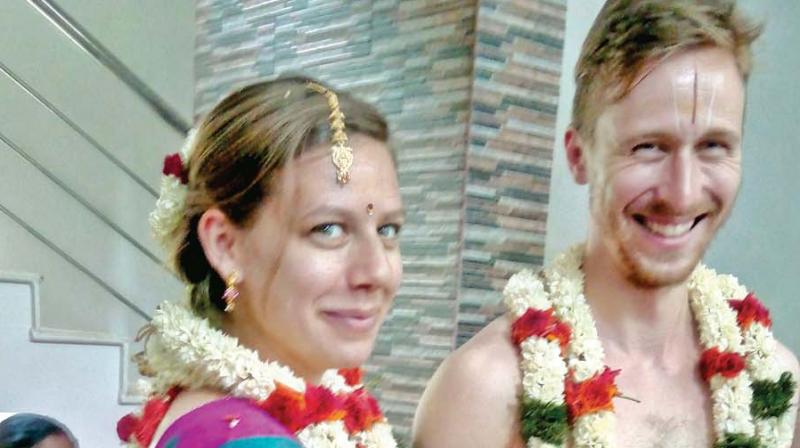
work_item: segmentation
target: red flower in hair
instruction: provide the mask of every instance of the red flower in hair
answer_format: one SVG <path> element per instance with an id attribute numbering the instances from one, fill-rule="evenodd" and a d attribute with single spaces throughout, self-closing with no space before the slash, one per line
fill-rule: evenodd
<path id="1" fill-rule="evenodd" d="M 530 308 L 512 324 L 512 339 L 517 346 L 527 338 L 533 336 L 543 337 L 549 340 L 558 340 L 562 349 L 568 345 L 571 335 L 571 331 L 570 327 L 553 316 L 553 308 L 544 311 Z"/>
<path id="2" fill-rule="evenodd" d="M 732 378 L 738 375 L 745 367 L 745 361 L 744 357 L 734 352 L 721 352 L 715 347 L 714 347 L 703 352 L 700 362 L 700 367 L 701 375 L 705 381 L 709 381 L 714 375 L 719 374 L 726 378 Z"/>
<path id="3" fill-rule="evenodd" d="M 753 293 L 749 293 L 743 300 L 729 300 L 728 302 L 731 308 L 737 312 L 737 319 L 739 326 L 743 329 L 747 329 L 753 322 L 757 322 L 763 325 L 767 328 L 770 328 L 772 324 L 768 309 L 759 301 Z"/>
<path id="4" fill-rule="evenodd" d="M 615 382 L 615 377 L 619 374 L 620 370 L 613 371 L 606 367 L 604 371 L 582 382 L 574 382 L 572 372 L 569 373 L 565 382 L 565 400 L 567 405 L 569 418 L 571 423 L 580 417 L 587 414 L 604 410 L 613 411 L 613 406 L 612 399 L 619 394 Z"/>
<path id="5" fill-rule="evenodd" d="M 175 153 L 165 156 L 162 172 L 164 175 L 176 177 L 180 180 L 182 184 L 188 184 L 188 174 L 184 168 L 180 153 Z"/>
<path id="6" fill-rule="evenodd" d="M 362 370 L 359 368 L 351 368 L 347 369 L 339 369 L 338 372 L 344 378 L 347 385 L 352 386 L 356 386 L 362 383 Z"/>
<path id="7" fill-rule="evenodd" d="M 344 404 L 344 407 L 347 413 L 344 420 L 348 433 L 352 434 L 369 429 L 375 424 L 383 420 L 383 416 L 380 410 L 377 400 L 363 389 L 359 389 L 348 395 Z"/>

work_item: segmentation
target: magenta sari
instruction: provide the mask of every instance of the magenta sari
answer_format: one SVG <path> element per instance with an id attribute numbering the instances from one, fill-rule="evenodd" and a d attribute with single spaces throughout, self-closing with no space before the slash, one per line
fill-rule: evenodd
<path id="1" fill-rule="evenodd" d="M 156 448 L 302 448 L 300 444 L 286 428 L 248 400 L 229 397 L 210 402 L 180 417 L 171 424 L 156 445 Z"/>

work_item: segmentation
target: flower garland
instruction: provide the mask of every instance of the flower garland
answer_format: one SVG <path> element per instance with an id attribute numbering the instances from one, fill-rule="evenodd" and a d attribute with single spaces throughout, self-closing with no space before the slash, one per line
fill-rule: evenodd
<path id="1" fill-rule="evenodd" d="M 604 353 L 590 309 L 583 294 L 584 277 L 581 268 L 584 246 L 576 246 L 557 258 L 551 267 L 536 274 L 526 270 L 512 276 L 504 291 L 505 302 L 514 319 L 511 330 L 512 340 L 520 349 L 523 394 L 520 405 L 522 435 L 529 447 L 563 447 L 570 435 L 575 447 L 611 447 L 615 421 L 612 399 L 619 394 L 614 379 L 618 373 L 603 364 Z M 688 282 L 690 304 L 699 327 L 700 341 L 704 350 L 700 362 L 700 369 L 712 392 L 712 411 L 716 438 L 715 447 L 788 447 L 793 435 L 793 424 L 788 411 L 796 384 L 790 372 L 780 372 L 775 356 L 776 342 L 770 331 L 771 322 L 768 311 L 731 276 L 722 275 L 700 264 L 695 270 Z"/>
<path id="2" fill-rule="evenodd" d="M 173 244 L 172 234 L 179 225 L 183 217 L 183 211 L 185 200 L 188 190 L 188 172 L 186 168 L 186 164 L 193 150 L 196 140 L 196 129 L 190 129 L 180 151 L 166 156 L 163 163 L 161 184 L 159 197 L 156 202 L 156 206 L 149 216 L 149 223 L 154 237 L 163 247 L 168 248 Z"/>
<path id="3" fill-rule="evenodd" d="M 324 373 L 320 385 L 308 385 L 288 368 L 275 362 L 262 362 L 255 351 L 240 346 L 237 340 L 210 326 L 207 320 L 196 317 L 186 306 L 165 302 L 158 309 L 152 322 L 154 333 L 147 343 L 147 365 L 157 375 L 148 382 L 151 397 L 139 414 L 130 414 L 119 421 L 118 430 L 121 439 L 136 448 L 148 447 L 173 398 L 183 389 L 214 388 L 234 396 L 248 398 L 294 433 L 303 446 L 309 448 L 395 448 L 396 444 L 389 425 L 380 410 L 377 401 L 363 388 L 359 369 L 329 370 Z"/>

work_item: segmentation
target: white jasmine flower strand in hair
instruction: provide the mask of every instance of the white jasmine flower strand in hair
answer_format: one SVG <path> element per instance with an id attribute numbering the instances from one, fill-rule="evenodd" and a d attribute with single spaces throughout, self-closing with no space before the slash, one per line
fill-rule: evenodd
<path id="1" fill-rule="evenodd" d="M 178 153 L 167 155 L 164 160 L 159 198 L 157 200 L 155 208 L 149 215 L 149 222 L 153 236 L 162 247 L 169 249 L 172 243 L 173 232 L 180 224 L 183 217 L 184 208 L 187 192 L 188 174 L 187 163 L 196 143 L 196 129 L 191 129 L 188 133 L 183 145 Z"/>

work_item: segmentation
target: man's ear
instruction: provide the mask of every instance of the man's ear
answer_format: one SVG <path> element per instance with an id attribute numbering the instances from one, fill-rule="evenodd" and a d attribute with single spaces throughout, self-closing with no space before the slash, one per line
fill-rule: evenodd
<path id="1" fill-rule="evenodd" d="M 582 185 L 588 183 L 588 161 L 585 153 L 586 149 L 584 146 L 583 140 L 577 130 L 573 128 L 569 128 L 565 134 L 565 146 L 568 164 L 575 182 Z"/>
<path id="2" fill-rule="evenodd" d="M 228 218 L 226 214 L 217 208 L 210 208 L 204 212 L 199 220 L 197 231 L 198 237 L 207 259 L 212 268 L 224 279 L 235 271 L 241 276 L 241 270 L 235 249 L 237 240 L 241 235 L 239 228 Z"/>

